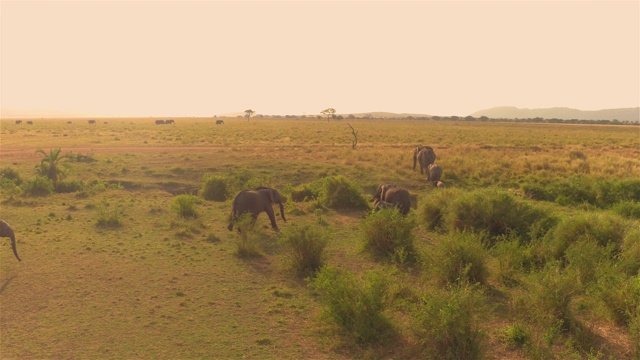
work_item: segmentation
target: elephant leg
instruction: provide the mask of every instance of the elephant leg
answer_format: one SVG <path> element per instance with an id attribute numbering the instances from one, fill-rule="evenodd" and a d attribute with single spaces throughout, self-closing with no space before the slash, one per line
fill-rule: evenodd
<path id="1" fill-rule="evenodd" d="M 277 225 L 273 208 L 269 207 L 268 206 L 265 210 L 271 222 L 272 228 L 277 231 L 279 231 L 279 229 Z"/>

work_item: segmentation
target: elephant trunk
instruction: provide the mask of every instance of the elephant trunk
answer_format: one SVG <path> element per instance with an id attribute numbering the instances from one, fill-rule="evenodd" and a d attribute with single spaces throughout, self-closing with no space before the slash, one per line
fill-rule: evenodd
<path id="1" fill-rule="evenodd" d="M 22 261 L 21 260 L 18 255 L 16 245 L 16 241 L 15 236 L 12 232 L 10 235 L 11 245 L 13 252 L 15 256 L 18 261 Z"/>
<path id="2" fill-rule="evenodd" d="M 284 211 L 284 207 L 282 202 L 279 202 L 280 213 L 283 221 L 286 222 L 285 214 Z"/>

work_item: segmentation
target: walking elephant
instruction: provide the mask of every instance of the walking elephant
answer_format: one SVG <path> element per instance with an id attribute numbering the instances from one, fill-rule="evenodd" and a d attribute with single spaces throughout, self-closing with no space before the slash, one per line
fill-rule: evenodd
<path id="1" fill-rule="evenodd" d="M 0 220 L 0 237 L 9 237 L 11 241 L 11 245 L 13 252 L 15 256 L 18 261 L 22 261 L 21 260 L 18 255 L 16 246 L 16 242 L 14 233 L 11 227 L 4 220 Z"/>
<path id="2" fill-rule="evenodd" d="M 428 176 L 427 180 L 435 187 L 438 187 L 438 183 L 442 183 L 441 180 L 443 172 L 443 170 L 439 165 L 435 164 L 431 164 L 428 168 Z"/>
<path id="3" fill-rule="evenodd" d="M 286 222 L 282 197 L 278 191 L 268 187 L 261 186 L 253 190 L 243 190 L 239 192 L 233 200 L 232 209 L 228 230 L 232 232 L 235 223 L 241 216 L 247 213 L 251 213 L 253 218 L 254 224 L 260 212 L 266 212 L 269 217 L 273 229 L 279 231 L 272 206 L 275 202 L 280 208 L 280 213 L 283 221 Z"/>
<path id="4" fill-rule="evenodd" d="M 429 165 L 434 163 L 436 159 L 436 155 L 432 147 L 428 146 L 418 146 L 414 151 L 413 159 L 414 163 L 413 166 L 413 170 L 417 169 L 416 168 L 416 163 L 419 163 L 420 167 L 420 173 L 423 174 L 425 170 L 428 176 L 429 172 L 428 168 Z"/>
<path id="5" fill-rule="evenodd" d="M 411 206 L 411 196 L 407 190 L 391 184 L 380 184 L 376 190 L 376 192 L 370 201 L 374 201 L 374 210 L 378 210 L 389 206 L 384 203 L 389 203 L 398 208 L 401 214 L 405 215 L 408 214 Z"/>

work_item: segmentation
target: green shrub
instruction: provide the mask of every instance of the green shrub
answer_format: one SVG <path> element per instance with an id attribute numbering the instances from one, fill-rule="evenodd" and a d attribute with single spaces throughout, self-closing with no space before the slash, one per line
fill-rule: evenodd
<path id="1" fill-rule="evenodd" d="M 486 295 L 475 286 L 462 283 L 445 290 L 429 291 L 416 306 L 413 312 L 413 330 L 422 346 L 428 350 L 429 359 L 482 359 L 485 349 L 485 334 L 479 325 L 487 318 L 491 310 L 487 303 Z"/>
<path id="2" fill-rule="evenodd" d="M 630 327 L 635 318 L 640 312 L 640 275 L 628 277 L 615 267 L 610 266 L 598 269 L 596 293 L 599 298 L 608 310 L 615 323 L 621 326 Z"/>
<path id="3" fill-rule="evenodd" d="M 505 341 L 509 346 L 519 348 L 523 348 L 526 344 L 530 342 L 531 336 L 530 330 L 527 326 L 519 322 L 517 322 L 509 326 L 504 329 L 503 337 Z"/>
<path id="4" fill-rule="evenodd" d="M 107 228 L 117 228 L 122 226 L 122 220 L 123 214 L 121 206 L 112 207 L 106 202 L 102 202 L 98 207 L 98 213 L 97 226 Z"/>
<path id="5" fill-rule="evenodd" d="M 343 176 L 339 175 L 323 179 L 323 184 L 319 198 L 321 203 L 325 206 L 335 209 L 351 209 L 360 210 L 369 209 L 369 205 L 367 201 L 353 183 Z"/>
<path id="6" fill-rule="evenodd" d="M 614 204 L 611 208 L 612 211 L 624 217 L 632 219 L 640 219 L 640 202 L 635 201 L 624 201 Z"/>
<path id="7" fill-rule="evenodd" d="M 518 312 L 524 315 L 530 321 L 548 329 L 562 329 L 566 330 L 570 329 L 574 322 L 570 306 L 572 300 L 579 292 L 579 284 L 577 284 L 573 275 L 562 271 L 560 265 L 555 262 L 550 262 L 541 271 L 530 273 L 525 280 L 525 292 L 520 294 L 516 301 L 519 306 Z M 548 343 L 552 343 L 554 336 L 550 336 Z"/>
<path id="8" fill-rule="evenodd" d="M 636 227 L 631 229 L 626 233 L 621 246 L 621 251 L 618 258 L 618 263 L 621 268 L 626 274 L 631 275 L 638 274 L 640 271 L 640 228 Z"/>
<path id="9" fill-rule="evenodd" d="M 29 196 L 48 196 L 54 192 L 54 184 L 52 180 L 44 176 L 37 175 L 22 184 L 23 193 Z"/>
<path id="10" fill-rule="evenodd" d="M 71 180 L 73 181 L 59 181 L 55 186 L 55 191 L 58 193 L 70 193 L 80 191 L 82 191 L 85 187 L 84 183 L 81 181 L 75 180 Z"/>
<path id="11" fill-rule="evenodd" d="M 479 234 L 463 232 L 452 232 L 441 237 L 429 253 L 428 258 L 429 267 L 434 277 L 442 284 L 454 284 L 460 282 L 480 283 L 485 284 L 488 276 L 487 261 L 487 251 L 483 245 L 483 235 Z"/>
<path id="12" fill-rule="evenodd" d="M 532 269 L 535 263 L 535 258 L 530 244 L 521 244 L 517 239 L 506 239 L 496 242 L 495 246 L 490 250 L 499 263 L 496 270 L 496 275 L 500 282 L 508 286 L 514 286 L 520 284 L 522 275 Z"/>
<path id="13" fill-rule="evenodd" d="M 566 217 L 559 222 L 553 231 L 552 235 L 547 240 L 550 248 L 551 254 L 555 259 L 561 259 L 564 255 L 566 250 L 570 244 L 585 239 L 592 239 L 596 241 L 599 246 L 606 246 L 612 244 L 615 248 L 621 244 L 628 226 L 626 222 L 621 218 L 617 216 L 607 214 L 591 213 L 584 213 L 570 217 Z"/>
<path id="14" fill-rule="evenodd" d="M 586 238 L 570 244 L 566 250 L 565 257 L 567 264 L 567 269 L 576 272 L 580 284 L 585 288 L 596 280 L 596 269 L 611 264 L 612 247 L 601 247 L 594 239 Z"/>
<path id="15" fill-rule="evenodd" d="M 8 167 L 2 167 L 4 168 L 0 168 L 0 180 L 8 180 L 13 183 L 13 184 L 18 185 L 22 184 L 23 181 L 19 173 L 16 169 Z"/>
<path id="16" fill-rule="evenodd" d="M 549 229 L 554 221 L 552 217 L 540 208 L 532 205 L 523 200 L 517 198 L 505 191 L 494 189 L 481 189 L 462 194 L 453 200 L 447 210 L 445 217 L 446 226 L 450 230 L 481 232 L 485 232 L 490 236 L 489 241 L 498 236 L 514 233 L 524 240 L 531 239 L 530 228 L 538 226 Z"/>
<path id="17" fill-rule="evenodd" d="M 444 227 L 444 216 L 452 201 L 458 197 L 463 193 L 462 190 L 455 188 L 447 188 L 443 189 L 439 189 L 431 192 L 420 200 L 417 213 L 418 220 L 424 224 L 428 230 L 442 230 Z"/>
<path id="18" fill-rule="evenodd" d="M 196 196 L 185 194 L 175 196 L 171 204 L 173 211 L 179 216 L 183 218 L 197 218 L 197 213 L 195 209 L 195 204 L 197 200 Z"/>
<path id="19" fill-rule="evenodd" d="M 415 226 L 415 221 L 410 217 L 402 215 L 396 207 L 389 209 L 384 209 L 370 214 L 361 222 L 362 237 L 365 249 L 370 251 L 377 256 L 388 257 L 395 257 L 395 260 L 402 262 L 415 260 L 414 235 L 413 231 Z"/>
<path id="20" fill-rule="evenodd" d="M 342 272 L 330 267 L 325 266 L 317 274 L 310 286 L 320 294 L 320 300 L 324 305 L 322 310 L 323 318 L 335 324 L 359 343 L 374 343 L 382 340 L 393 331 L 390 323 L 383 313 L 386 307 L 386 302 L 388 283 L 380 274 L 372 272 L 366 273 L 363 278 L 357 278 L 352 273 Z"/>
<path id="21" fill-rule="evenodd" d="M 290 262 L 292 269 L 300 276 L 313 275 L 324 264 L 324 260 L 326 256 L 325 249 L 328 243 L 328 235 L 324 229 L 316 225 L 301 225 L 293 224 L 283 230 L 281 241 L 287 249 L 286 254 Z"/>
<path id="22" fill-rule="evenodd" d="M 228 197 L 230 193 L 228 183 L 228 179 L 222 176 L 212 175 L 205 177 L 204 182 L 201 189 L 199 193 L 205 200 L 220 201 L 225 201 Z"/>
<path id="23" fill-rule="evenodd" d="M 318 195 L 318 193 L 313 191 L 312 189 L 304 185 L 298 187 L 291 192 L 291 197 L 292 201 L 297 202 L 301 202 L 316 199 Z"/>
<path id="24" fill-rule="evenodd" d="M 236 244 L 236 255 L 242 258 L 249 258 L 262 256 L 259 246 L 260 239 L 260 235 L 254 227 L 253 218 L 250 213 L 246 213 L 236 220 L 235 225 L 239 239 L 239 240 Z"/>

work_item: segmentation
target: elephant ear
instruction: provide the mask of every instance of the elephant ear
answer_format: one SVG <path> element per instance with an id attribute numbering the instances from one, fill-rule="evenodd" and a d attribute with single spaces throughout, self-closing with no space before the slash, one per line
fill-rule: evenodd
<path id="1" fill-rule="evenodd" d="M 269 189 L 268 191 L 271 202 L 271 203 L 275 203 L 276 201 L 275 202 L 275 197 L 276 197 L 274 193 L 276 191 L 272 189 Z"/>

